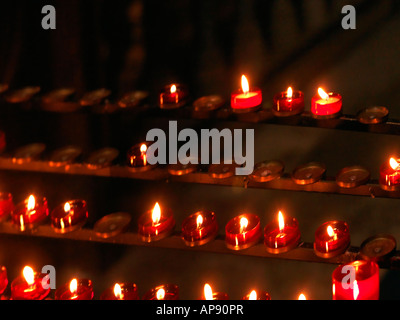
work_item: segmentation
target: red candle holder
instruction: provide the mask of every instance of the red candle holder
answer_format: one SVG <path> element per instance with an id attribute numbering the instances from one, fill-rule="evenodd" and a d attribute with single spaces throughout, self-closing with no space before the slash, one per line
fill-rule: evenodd
<path id="1" fill-rule="evenodd" d="M 7 220 L 9 216 L 12 212 L 14 209 L 14 205 L 12 197 L 12 194 L 7 192 L 0 192 L 0 222 Z"/>
<path id="2" fill-rule="evenodd" d="M 290 86 L 287 91 L 275 94 L 273 98 L 273 105 L 272 110 L 274 114 L 279 117 L 283 117 L 296 115 L 302 113 L 304 110 L 304 96 L 303 92 L 299 91 L 293 91 Z"/>
<path id="3" fill-rule="evenodd" d="M 155 207 L 140 216 L 138 223 L 139 228 L 138 232 L 140 236 L 142 241 L 147 242 L 157 241 L 169 236 L 172 232 L 175 226 L 175 220 L 173 216 L 172 210 L 168 209 L 161 209 L 158 203 L 156 203 Z"/>
<path id="4" fill-rule="evenodd" d="M 49 211 L 46 198 L 44 198 L 37 200 L 32 194 L 29 198 L 18 204 L 16 206 L 14 210 L 11 214 L 12 223 L 21 231 L 30 230 L 36 227 L 44 221 L 49 215 Z"/>
<path id="5" fill-rule="evenodd" d="M 242 300 L 271 300 L 271 297 L 269 293 L 265 291 L 261 291 L 253 290 L 252 291 L 241 299 Z"/>
<path id="6" fill-rule="evenodd" d="M 161 285 L 154 288 L 150 290 L 143 296 L 142 300 L 179 300 L 179 288 L 177 285 L 171 284 L 167 284 L 165 285 Z"/>
<path id="7" fill-rule="evenodd" d="M 191 215 L 184 220 L 182 224 L 182 237 L 186 245 L 191 247 L 198 246 L 205 244 L 209 242 L 215 238 L 218 233 L 218 225 L 215 213 L 210 211 L 200 211 Z"/>
<path id="8" fill-rule="evenodd" d="M 0 296 L 4 292 L 8 284 L 7 270 L 5 266 L 0 266 Z"/>
<path id="9" fill-rule="evenodd" d="M 189 94 L 188 93 L 187 87 L 181 84 L 171 84 L 164 87 L 161 91 L 159 97 L 159 105 L 161 109 L 175 109 L 184 106 L 187 102 Z"/>
<path id="10" fill-rule="evenodd" d="M 202 300 L 229 300 L 229 297 L 227 293 L 221 292 L 213 292 L 211 287 L 209 284 L 205 284 L 204 289 L 203 295 L 201 299 Z"/>
<path id="11" fill-rule="evenodd" d="M 300 240 L 300 234 L 298 221 L 294 218 L 290 217 L 285 217 L 285 219 L 280 211 L 277 219 L 271 222 L 265 227 L 264 232 L 264 243 L 266 247 L 267 252 L 274 254 L 278 254 L 286 252 L 296 248 Z"/>
<path id="12" fill-rule="evenodd" d="M 340 94 L 334 93 L 326 93 L 323 89 L 319 88 L 318 90 L 318 94 L 313 97 L 311 103 L 311 112 L 313 117 L 319 119 L 327 119 L 334 118 L 338 117 L 341 113 L 342 105 L 342 98 Z"/>
<path id="13" fill-rule="evenodd" d="M 61 233 L 65 233 L 73 231 L 81 227 L 86 223 L 88 216 L 88 212 L 86 202 L 83 200 L 70 200 L 56 207 L 51 213 L 50 217 L 51 221 L 51 225 L 56 232 Z"/>
<path id="14" fill-rule="evenodd" d="M 71 282 L 64 285 L 56 290 L 55 295 L 55 300 L 92 300 L 94 295 L 93 290 L 92 281 L 88 279 L 73 279 Z"/>
<path id="15" fill-rule="evenodd" d="M 332 280 L 333 300 L 379 300 L 379 267 L 375 262 L 371 261 L 358 260 L 348 264 L 339 266 L 335 269 L 332 275 Z M 353 271 L 354 278 L 350 277 Z"/>
<path id="16" fill-rule="evenodd" d="M 242 88 L 232 92 L 231 97 L 231 107 L 233 112 L 238 113 L 252 112 L 260 108 L 262 101 L 262 94 L 261 89 L 256 87 L 250 88 L 247 78 L 242 74 L 241 82 Z"/>
<path id="17" fill-rule="evenodd" d="M 50 287 L 44 289 L 43 283 L 43 279 L 48 275 L 46 274 L 38 273 L 28 266 L 23 269 L 23 274 L 12 281 L 11 286 L 11 300 L 42 300 L 46 298 L 50 292 Z"/>
<path id="18" fill-rule="evenodd" d="M 315 234 L 314 251 L 317 256 L 324 258 L 331 258 L 343 253 L 346 251 L 350 244 L 350 235 L 348 226 L 346 222 L 340 221 L 328 221 L 320 226 L 316 231 Z"/>
<path id="19" fill-rule="evenodd" d="M 242 250 L 250 247 L 254 245 L 258 242 L 261 237 L 261 232 L 260 221 L 259 217 L 253 214 L 242 214 L 230 220 L 227 224 L 225 228 L 226 239 L 226 244 L 227 248 L 234 250 Z"/>
<path id="20" fill-rule="evenodd" d="M 147 154 L 148 144 L 146 143 L 141 143 L 135 145 L 128 150 L 127 155 L 127 161 L 128 167 L 130 171 L 137 172 L 141 172 L 146 171 L 151 169 L 156 165 L 152 165 L 148 163 L 147 158 Z"/>
<path id="21" fill-rule="evenodd" d="M 108 288 L 108 289 L 104 291 L 100 297 L 100 300 L 140 300 L 139 294 L 138 293 L 136 284 L 132 283 L 121 283 L 123 284 L 116 283 L 112 288 Z"/>
<path id="22" fill-rule="evenodd" d="M 400 190 L 400 164 L 399 159 L 391 158 L 390 159 L 390 160 L 381 165 L 380 170 L 380 175 L 379 182 L 382 189 L 389 191 L 395 191 Z"/>

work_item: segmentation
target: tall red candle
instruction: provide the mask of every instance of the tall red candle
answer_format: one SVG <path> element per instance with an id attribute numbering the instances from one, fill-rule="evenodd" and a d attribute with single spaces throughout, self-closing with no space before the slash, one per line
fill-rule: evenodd
<path id="1" fill-rule="evenodd" d="M 288 251 L 296 247 L 300 240 L 300 234 L 298 221 L 294 218 L 290 217 L 284 217 L 280 211 L 277 219 L 269 223 L 264 229 L 264 243 L 268 252 L 274 254 L 283 253 Z"/>
<path id="2" fill-rule="evenodd" d="M 4 292 L 8 284 L 7 270 L 5 266 L 0 266 L 0 296 Z"/>
<path id="3" fill-rule="evenodd" d="M 161 285 L 154 288 L 145 293 L 145 294 L 142 299 L 143 300 L 179 300 L 179 288 L 177 285 L 171 284 L 167 284 L 165 285 Z"/>
<path id="4" fill-rule="evenodd" d="M 347 264 L 338 266 L 334 271 L 332 275 L 332 284 L 333 300 L 379 300 L 379 267 L 375 262 L 371 261 L 358 260 Z"/>
<path id="5" fill-rule="evenodd" d="M 18 277 L 12 281 L 11 286 L 11 300 L 41 300 L 45 299 L 48 295 L 50 291 L 50 287 L 45 287 L 43 284 L 43 279 L 48 275 L 35 272 L 31 267 L 26 266 L 23 270 L 23 275 Z"/>
<path id="6" fill-rule="evenodd" d="M 0 192 L 0 222 L 6 220 L 14 209 L 14 205 L 13 201 L 12 194 L 7 192 Z"/>
<path id="7" fill-rule="evenodd" d="M 325 258 L 330 258 L 342 253 L 347 249 L 350 243 L 350 235 L 348 226 L 346 222 L 342 221 L 328 221 L 323 224 L 316 230 L 315 235 L 314 250 L 317 256 Z"/>
<path id="8" fill-rule="evenodd" d="M 148 242 L 160 240 L 166 237 L 171 234 L 175 226 L 175 220 L 172 212 L 170 209 L 164 208 L 161 209 L 160 205 L 157 202 L 152 210 L 148 211 L 141 215 L 138 222 L 138 232 L 143 242 Z"/>
<path id="9" fill-rule="evenodd" d="M 71 282 L 64 285 L 57 289 L 55 293 L 55 300 L 92 300 L 94 295 L 93 290 L 92 281 L 88 279 L 72 279 Z"/>
<path id="10" fill-rule="evenodd" d="M 11 215 L 12 220 L 13 224 L 19 228 L 22 231 L 34 228 L 45 220 L 49 216 L 49 211 L 46 198 L 38 199 L 31 195 L 29 198 L 22 202 L 17 205 Z"/>
<path id="11" fill-rule="evenodd" d="M 382 188 L 389 191 L 400 190 L 400 164 L 399 160 L 394 158 L 390 158 L 390 160 L 381 165 L 380 170 L 380 175 L 379 182 Z"/>
<path id="12" fill-rule="evenodd" d="M 290 86 L 287 91 L 275 94 L 273 98 L 273 106 L 272 108 L 274 115 L 283 117 L 286 116 L 290 116 L 302 113 L 304 109 L 304 94 L 300 91 L 294 91 Z"/>
<path id="13" fill-rule="evenodd" d="M 261 232 L 260 221 L 259 217 L 253 214 L 242 214 L 230 220 L 225 227 L 226 245 L 229 249 L 238 250 L 246 249 L 256 244 L 259 240 L 261 236 Z"/>
<path id="14" fill-rule="evenodd" d="M 242 74 L 241 83 L 242 88 L 235 91 L 231 94 L 231 107 L 233 112 L 241 113 L 253 111 L 259 108 L 262 102 L 262 94 L 261 89 L 256 87 L 250 88 L 249 83 L 246 77 Z"/>
<path id="15" fill-rule="evenodd" d="M 83 200 L 71 200 L 59 205 L 52 211 L 50 216 L 51 224 L 53 228 L 56 232 L 62 233 L 66 233 L 74 230 L 82 226 L 86 221 L 88 217 L 88 212 L 86 202 Z"/>
<path id="16" fill-rule="evenodd" d="M 321 118 L 323 119 L 336 117 L 340 115 L 342 107 L 342 98 L 340 94 L 334 93 L 327 93 L 321 88 L 318 89 L 318 94 L 313 97 L 311 103 L 311 109 L 312 115 L 316 118 Z"/>
<path id="17" fill-rule="evenodd" d="M 112 288 L 108 288 L 108 289 L 104 291 L 100 297 L 100 300 L 140 300 L 136 284 L 132 283 L 116 283 Z"/>
<path id="18" fill-rule="evenodd" d="M 184 220 L 182 224 L 182 237 L 186 245 L 193 247 L 194 246 L 198 246 L 207 243 L 215 238 L 218 232 L 218 225 L 215 213 L 210 211 L 200 211 L 191 215 Z"/>

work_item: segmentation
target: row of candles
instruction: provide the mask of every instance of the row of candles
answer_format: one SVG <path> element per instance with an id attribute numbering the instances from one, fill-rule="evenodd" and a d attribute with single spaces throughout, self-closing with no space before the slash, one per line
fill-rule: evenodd
<path id="1" fill-rule="evenodd" d="M 358 260 L 345 265 L 338 266 L 332 273 L 332 288 L 333 300 L 379 300 L 379 267 L 375 262 L 369 261 Z M 179 287 L 174 284 L 167 284 L 158 286 L 146 292 L 141 299 L 137 287 L 136 283 L 115 283 L 113 286 L 105 290 L 100 296 L 100 300 L 177 300 L 180 298 L 179 293 Z M 12 281 L 11 286 L 11 300 L 43 300 L 48 299 L 51 289 L 48 283 L 47 274 L 36 272 L 29 266 L 25 266 L 21 275 Z M 55 290 L 54 296 L 55 300 L 90 300 L 94 299 L 93 283 L 90 279 L 82 278 L 73 278 L 70 282 L 63 285 Z M 203 295 L 199 298 L 202 300 L 230 300 L 229 295 L 224 292 L 214 292 L 210 285 L 205 283 Z M 244 300 L 271 300 L 271 296 L 267 291 L 253 290 L 241 298 Z M 8 285 L 7 268 L 0 265 L 0 296 L 2 300 L 9 299 L 3 295 Z M 355 279 L 350 283 L 343 285 L 345 276 L 343 273 L 343 267 L 350 267 L 355 269 Z M 302 292 L 297 299 L 306 301 L 306 297 Z"/>
<path id="2" fill-rule="evenodd" d="M 231 107 L 233 112 L 240 113 L 251 112 L 259 109 L 262 104 L 262 92 L 260 88 L 256 87 L 251 87 L 246 76 L 242 74 L 241 81 L 241 88 L 231 93 Z M 311 112 L 314 117 L 324 119 L 335 118 L 341 114 L 342 106 L 342 98 L 340 94 L 332 92 L 327 93 L 324 89 L 318 87 L 318 93 L 311 99 Z M 303 113 L 305 104 L 303 92 L 294 90 L 290 86 L 286 91 L 278 93 L 273 97 L 273 111 L 276 116 L 289 116 Z M 172 84 L 164 87 L 159 96 L 159 106 L 163 109 L 172 109 L 181 107 L 186 103 L 189 96 L 186 86 L 179 84 Z M 198 100 L 198 107 L 208 109 L 216 108 L 222 103 L 213 96 L 209 96 Z"/>

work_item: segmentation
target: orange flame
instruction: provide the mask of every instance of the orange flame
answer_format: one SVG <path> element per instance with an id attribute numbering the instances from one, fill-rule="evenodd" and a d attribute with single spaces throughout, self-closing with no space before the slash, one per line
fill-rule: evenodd
<path id="1" fill-rule="evenodd" d="M 114 287 L 113 291 L 115 296 L 117 299 L 121 299 L 122 294 L 121 287 L 117 282 L 114 286 Z"/>
<path id="2" fill-rule="evenodd" d="M 203 223 L 203 218 L 201 214 L 200 213 L 197 217 L 196 221 L 197 225 L 197 229 L 201 228 L 201 227 Z"/>
<path id="3" fill-rule="evenodd" d="M 34 280 L 34 272 L 32 268 L 28 266 L 25 266 L 23 270 L 23 275 L 25 279 L 25 280 L 29 286 L 33 285 L 35 281 Z"/>
<path id="4" fill-rule="evenodd" d="M 285 226 L 284 218 L 282 213 L 280 210 L 278 214 L 278 219 L 279 231 L 282 232 Z"/>
<path id="5" fill-rule="evenodd" d="M 170 92 L 171 94 L 176 92 L 176 86 L 174 83 L 170 88 Z"/>
<path id="6" fill-rule="evenodd" d="M 249 222 L 247 218 L 243 217 L 240 220 L 240 233 L 243 233 L 247 227 L 248 226 L 248 222 Z"/>
<path id="7" fill-rule="evenodd" d="M 287 90 L 287 98 L 291 99 L 293 96 L 293 90 L 290 86 Z"/>
<path id="8" fill-rule="evenodd" d="M 257 294 L 255 290 L 252 290 L 250 294 L 249 295 L 249 300 L 257 300 Z"/>
<path id="9" fill-rule="evenodd" d="M 322 99 L 328 100 L 329 99 L 329 95 L 321 88 L 319 88 L 318 91 L 318 93 Z"/>
<path id="10" fill-rule="evenodd" d="M 390 158 L 389 163 L 391 167 L 393 170 L 397 170 L 399 168 L 399 164 L 397 160 L 393 158 Z"/>
<path id="11" fill-rule="evenodd" d="M 156 295 L 157 300 L 163 300 L 165 297 L 165 290 L 162 288 L 161 288 L 157 290 Z"/>
<path id="12" fill-rule="evenodd" d="M 213 300 L 213 294 L 211 286 L 207 283 L 206 283 L 204 287 L 204 296 L 205 300 Z"/>
<path id="13" fill-rule="evenodd" d="M 152 214 L 152 220 L 154 225 L 159 223 L 161 216 L 161 210 L 159 205 L 157 201 L 153 209 Z"/>
<path id="14" fill-rule="evenodd" d="M 35 206 L 35 197 L 32 195 L 30 195 L 28 199 L 27 206 L 27 210 L 30 211 L 34 210 Z"/>
<path id="15" fill-rule="evenodd" d="M 64 206 L 64 210 L 67 214 L 71 209 L 69 202 L 66 202 Z"/>
<path id="16" fill-rule="evenodd" d="M 247 94 L 248 93 L 250 89 L 249 88 L 249 83 L 245 75 L 242 75 L 241 80 L 241 85 L 243 93 Z"/>

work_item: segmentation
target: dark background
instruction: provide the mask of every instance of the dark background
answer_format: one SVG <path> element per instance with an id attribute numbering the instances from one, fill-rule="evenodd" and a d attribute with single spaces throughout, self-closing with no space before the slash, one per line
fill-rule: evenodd
<path id="1" fill-rule="evenodd" d="M 382 105 L 389 108 L 391 117 L 399 118 L 400 81 L 399 46 L 400 17 L 398 1 L 382 0 L 338 1 L 334 0 L 212 1 L 137 1 L 10 1 L 2 3 L 0 14 L 0 81 L 14 88 L 39 84 L 43 92 L 66 86 L 76 88 L 78 97 L 89 90 L 105 87 L 112 90 L 112 97 L 117 98 L 127 91 L 140 89 L 149 91 L 153 97 L 164 84 L 174 82 L 187 83 L 193 97 L 216 93 L 227 97 L 239 84 L 241 74 L 247 74 L 251 83 L 262 88 L 265 105 L 269 106 L 273 94 L 286 89 L 290 85 L 304 92 L 307 105 L 319 85 L 343 95 L 345 113 L 354 114 L 365 106 Z M 53 264 L 57 271 L 57 284 L 61 285 L 75 276 L 92 278 L 97 296 L 116 281 L 132 281 L 137 283 L 141 294 L 160 283 L 175 283 L 180 286 L 182 299 L 197 299 L 206 281 L 237 300 L 253 288 L 269 291 L 273 299 L 296 299 L 301 290 L 311 299 L 330 299 L 333 265 L 210 254 L 186 251 L 98 244 L 2 235 L 0 239 L 0 263 L 7 266 L 12 280 L 27 263 L 40 269 L 42 265 Z M 31 191 L 47 195 L 51 207 L 76 196 L 89 202 L 91 223 L 108 213 L 125 210 L 135 218 L 159 200 L 174 209 L 178 227 L 187 215 L 201 209 L 215 210 L 222 226 L 232 217 L 243 212 L 252 212 L 259 215 L 264 226 L 280 208 L 299 219 L 304 241 L 312 242 L 315 229 L 328 219 L 341 219 L 349 222 L 353 246 L 375 233 L 384 232 L 400 237 L 398 201 L 333 195 L 263 190 L 249 190 L 225 187 L 170 184 L 129 180 L 0 171 L 1 186 L 13 193 L 16 199 L 21 200 Z M 218 127 L 253 127 L 256 134 L 256 162 L 268 159 L 282 159 L 289 173 L 298 164 L 310 161 L 326 162 L 330 176 L 346 165 L 360 164 L 370 169 L 373 178 L 377 178 L 380 164 L 400 149 L 398 137 L 320 129 L 267 125 L 220 123 Z M 45 115 L 28 126 L 18 119 L 3 117 L 0 123 L 7 128 L 8 145 L 12 147 L 38 139 L 54 147 L 72 142 L 88 149 L 105 145 L 125 147 L 150 128 L 165 125 L 168 119 L 122 119 L 120 126 L 101 127 L 101 123 L 82 115 L 62 118 Z M 399 274 L 381 270 L 381 298 L 388 299 L 400 297 L 398 288 Z M 357 7 L 357 29 L 345 31 L 341 26 L 341 8 L 349 3 Z M 46 4 L 54 4 L 57 14 L 57 30 L 41 29 L 41 7 Z M 200 125 L 189 121 L 180 123 L 180 127 Z"/>

